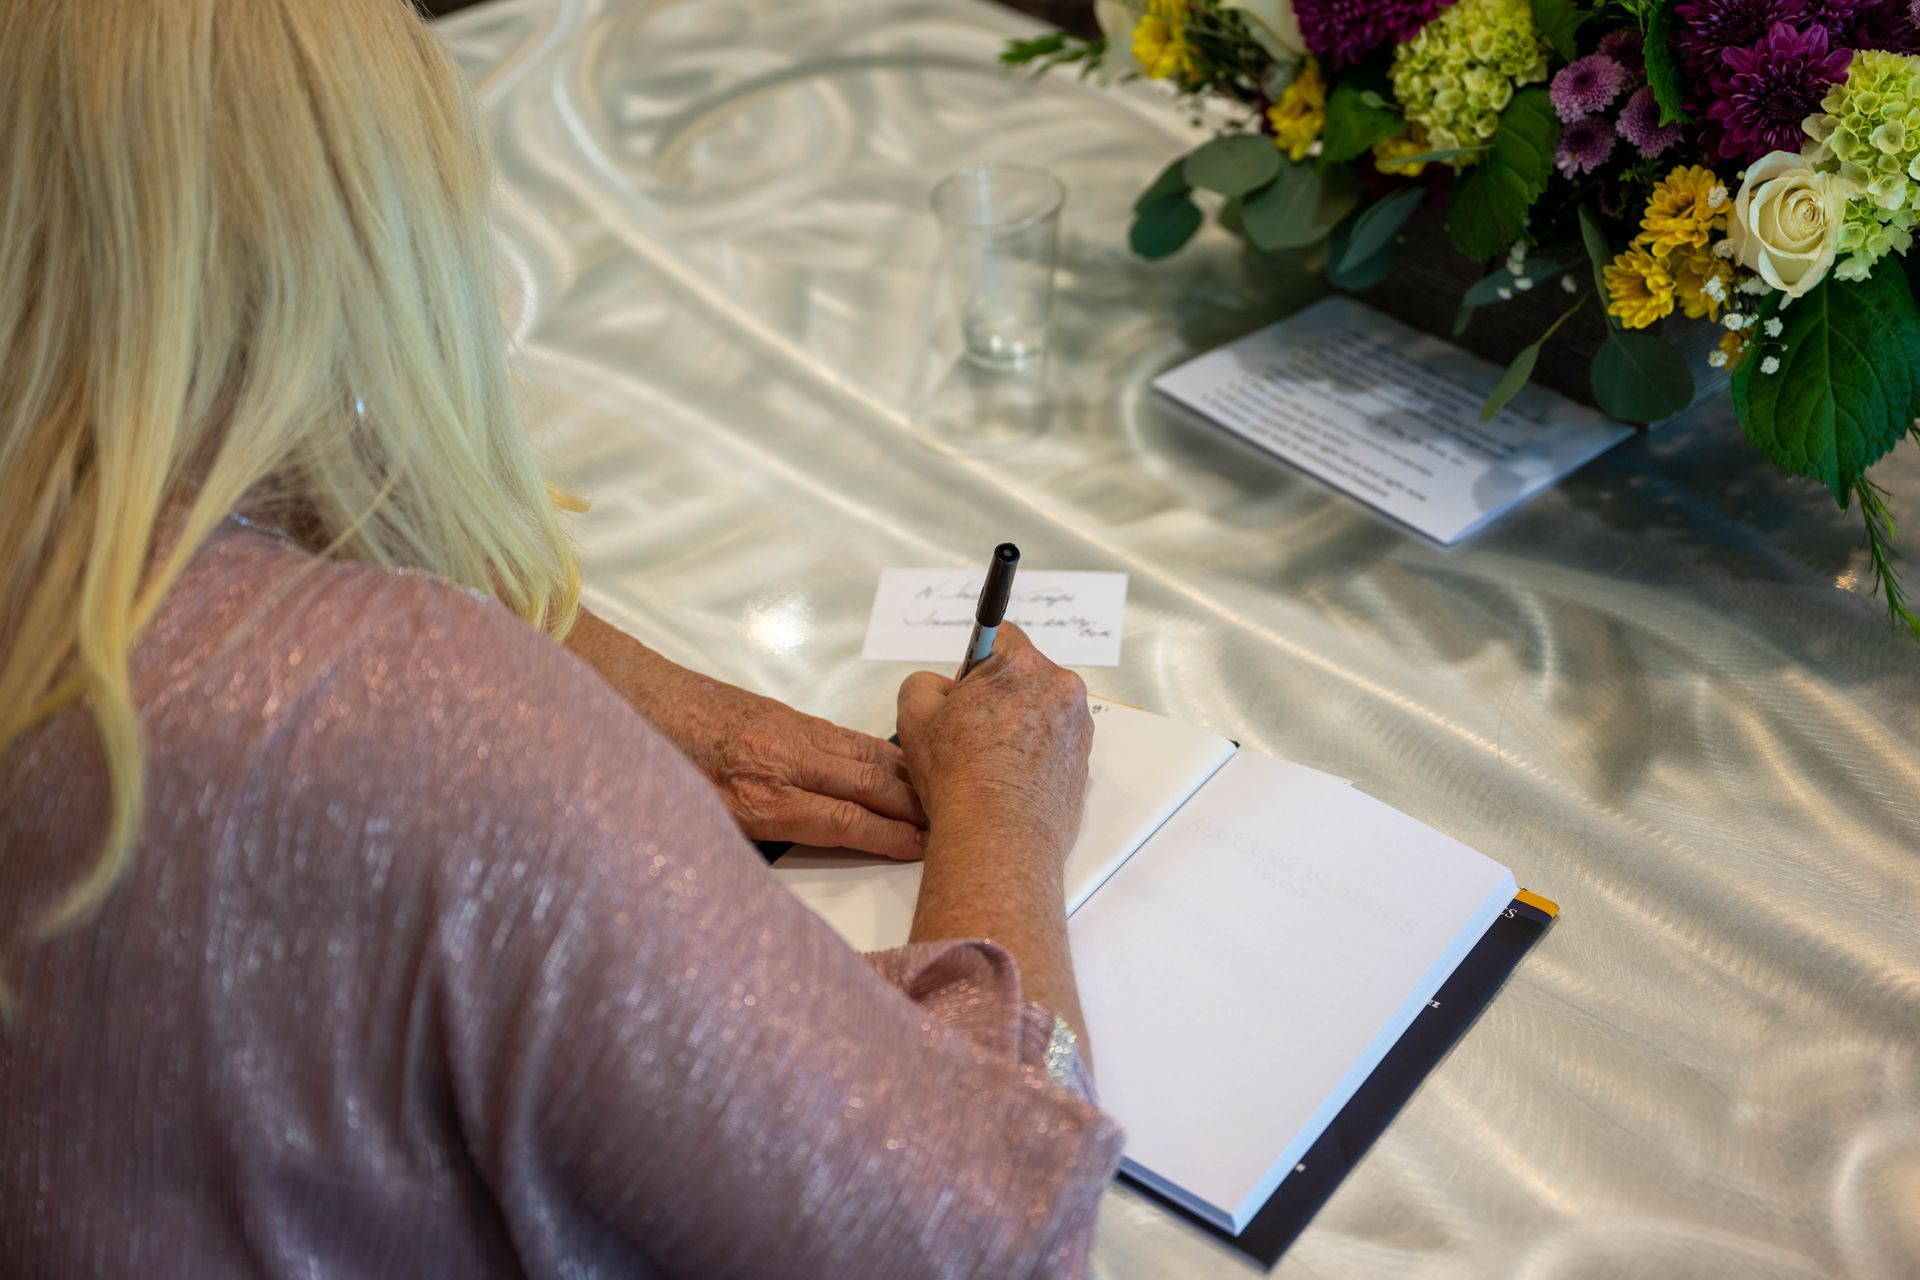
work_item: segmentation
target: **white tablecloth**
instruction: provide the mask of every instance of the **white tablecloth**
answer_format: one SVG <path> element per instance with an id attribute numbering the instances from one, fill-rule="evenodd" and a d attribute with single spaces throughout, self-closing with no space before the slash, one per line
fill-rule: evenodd
<path id="1" fill-rule="evenodd" d="M 1133 576 L 1123 667 L 1087 673 L 1094 688 L 1340 774 L 1507 864 L 1566 909 L 1548 938 L 1280 1263 L 1277 1276 L 1566 1279 L 1920 1277 L 1920 648 L 1894 640 L 1865 596 L 1856 529 L 1818 489 L 1774 474 L 1723 412 L 1627 445 L 1462 548 L 1437 549 L 1227 437 L 1176 422 L 1146 390 L 1155 372 L 1276 315 L 1279 297 L 1218 232 L 1158 266 L 1132 260 L 1123 239 L 1131 197 L 1194 133 L 1155 96 L 1002 75 L 993 55 L 1026 20 L 972 0 L 494 0 L 441 26 L 488 102 L 505 180 L 499 221 L 524 399 L 558 478 L 595 501 L 579 528 L 592 604 L 670 655 L 846 723 L 885 734 L 902 668 L 857 657 L 878 570 L 890 565 L 977 564 L 1002 537 L 1021 543 L 1028 566 L 1120 570 Z M 1046 397 L 960 374 L 926 192 L 949 169 L 990 158 L 1046 164 L 1069 183 L 1056 369 Z M 1104 1203 L 1093 1272 L 1112 1277 L 1235 1275 L 1258 1270 L 1123 1187 Z M 1001 435 L 1038 422 L 1042 435 L 994 454 L 952 449 L 949 433 L 969 422 Z M 1885 473 L 1920 517 L 1918 448 Z"/>

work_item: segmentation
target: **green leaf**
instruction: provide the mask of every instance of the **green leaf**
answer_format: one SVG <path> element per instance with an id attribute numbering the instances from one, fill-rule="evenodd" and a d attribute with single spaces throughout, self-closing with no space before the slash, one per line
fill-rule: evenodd
<path id="1" fill-rule="evenodd" d="M 1148 188 L 1137 198 L 1133 208 L 1137 214 L 1148 206 L 1168 198 L 1186 195 L 1191 189 L 1191 184 L 1186 180 L 1184 169 L 1187 156 L 1177 158 L 1168 165 Z"/>
<path id="2" fill-rule="evenodd" d="M 1310 165 L 1287 163 L 1273 182 L 1245 197 L 1242 214 L 1249 241 L 1264 252 L 1303 247 L 1325 240 L 1358 200 L 1357 186 L 1350 172 L 1335 170 L 1323 174 Z"/>
<path id="3" fill-rule="evenodd" d="M 1485 160 L 1462 175 L 1453 186 L 1448 215 L 1451 242 L 1465 256 L 1482 262 L 1505 252 L 1524 230 L 1528 213 L 1551 179 L 1559 124 L 1546 89 L 1535 86 L 1517 92 L 1502 115 Z"/>
<path id="4" fill-rule="evenodd" d="M 1391 162 L 1395 167 L 1438 162 L 1463 156 L 1481 154 L 1489 150 L 1487 146 L 1442 149 L 1425 152 L 1403 158 L 1396 158 Z"/>
<path id="5" fill-rule="evenodd" d="M 1349 244 L 1338 265 L 1340 270 L 1350 272 L 1376 255 L 1398 236 L 1420 205 L 1426 194 L 1424 187 L 1412 187 L 1394 193 L 1376 202 L 1364 211 L 1353 226 Z"/>
<path id="6" fill-rule="evenodd" d="M 1518 354 L 1481 407 L 1478 418 L 1482 423 L 1490 422 L 1519 392 L 1531 378 L 1544 344 L 1543 339 L 1528 345 Z"/>
<path id="7" fill-rule="evenodd" d="M 1684 356 L 1662 339 L 1644 331 L 1611 330 L 1594 361 L 1591 373 L 1591 385 L 1601 409 L 1616 420 L 1634 423 L 1655 423 L 1681 412 L 1691 404 L 1694 393 L 1694 378 Z"/>
<path id="8" fill-rule="evenodd" d="M 1201 211 L 1187 195 L 1174 195 L 1155 202 L 1139 211 L 1131 227 L 1130 242 L 1135 254 L 1150 260 L 1164 258 L 1182 248 L 1200 228 L 1202 221 Z"/>
<path id="9" fill-rule="evenodd" d="M 1205 188 L 1226 196 L 1243 195 L 1267 184 L 1279 173 L 1282 157 L 1272 139 L 1261 135 L 1232 135 L 1213 139 L 1188 156 L 1184 164 L 1185 179 L 1193 186 Z"/>
<path id="10" fill-rule="evenodd" d="M 1763 307 L 1762 317 L 1777 316 L 1784 325 L 1779 339 L 1757 339 L 1732 380 L 1735 406 L 1750 441 L 1783 470 L 1826 483 L 1844 509 L 1858 479 L 1909 432 L 1920 404 L 1920 310 L 1897 262 L 1889 255 L 1866 281 L 1842 282 L 1829 277 L 1791 305 Z M 1776 373 L 1763 372 L 1768 358 L 1779 361 Z"/>
<path id="11" fill-rule="evenodd" d="M 1226 230 L 1235 235 L 1247 238 L 1248 234 L 1244 219 L 1245 198 L 1235 197 L 1224 201 L 1217 215 L 1220 225 Z"/>
<path id="12" fill-rule="evenodd" d="M 1492 305 L 1509 300 L 1526 291 L 1516 288 L 1514 274 L 1502 266 L 1470 287 L 1462 297 L 1463 305 L 1470 307 Z M 1528 263 L 1523 273 L 1524 278 L 1529 279 L 1534 287 L 1559 275 L 1567 269 L 1566 264 L 1540 259 Z M 1502 288 L 1508 292 L 1504 298 L 1501 294 Z"/>
<path id="13" fill-rule="evenodd" d="M 1534 342 L 1517 354 L 1514 360 L 1481 407 L 1479 415 L 1481 422 L 1489 422 L 1517 395 L 1531 377 L 1541 352 L 1545 345 L 1554 335 L 1580 308 L 1584 298 L 1572 305 Z"/>
<path id="14" fill-rule="evenodd" d="M 1579 28 L 1591 15 L 1577 9 L 1571 0 L 1531 0 L 1531 9 L 1535 25 L 1548 40 L 1562 59 L 1569 62 L 1574 61 L 1579 55 L 1575 37 Z"/>
<path id="15" fill-rule="evenodd" d="M 1656 0 L 1646 17 L 1644 61 L 1649 83 L 1661 111 L 1661 124 L 1689 123 L 1692 119 L 1683 107 L 1686 95 L 1679 63 L 1671 42 L 1671 30 L 1675 0 Z"/>
<path id="16" fill-rule="evenodd" d="M 1600 302 L 1602 313 L 1607 316 L 1609 326 L 1617 330 L 1620 324 L 1607 308 L 1608 293 L 1603 268 L 1612 262 L 1615 255 L 1597 216 L 1583 204 L 1578 212 L 1583 243 L 1592 266 L 1596 295 Z"/>
<path id="17" fill-rule="evenodd" d="M 1066 36 L 1064 32 L 1056 32 L 1042 36 L 1023 40 L 1017 39 L 1009 41 L 1000 54 L 999 61 L 1004 65 L 1012 66 L 1023 65 L 1050 54 L 1060 52 L 1065 44 Z"/>
<path id="18" fill-rule="evenodd" d="M 1384 103 L 1377 92 L 1362 87 L 1352 75 L 1338 82 L 1327 100 L 1321 159 L 1323 164 L 1343 164 L 1358 158 L 1376 143 L 1398 131 L 1406 124 L 1399 111 Z"/>
<path id="19" fill-rule="evenodd" d="M 1380 251 L 1350 268 L 1344 265 L 1353 230 L 1359 219 L 1350 216 L 1336 227 L 1329 244 L 1327 273 L 1329 282 L 1336 288 L 1352 292 L 1362 292 L 1379 284 L 1389 277 L 1398 265 L 1405 241 L 1397 237 L 1388 241 Z"/>

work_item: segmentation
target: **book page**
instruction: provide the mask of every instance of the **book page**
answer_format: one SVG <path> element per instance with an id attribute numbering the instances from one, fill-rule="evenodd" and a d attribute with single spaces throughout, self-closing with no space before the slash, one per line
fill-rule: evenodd
<path id="1" fill-rule="evenodd" d="M 1089 698 L 1096 727 L 1089 765 L 1089 784 L 1081 830 L 1064 868 L 1069 912 L 1075 909 L 1157 828 L 1235 753 L 1227 738 L 1120 704 Z M 921 875 L 920 864 L 894 862 L 848 851 L 794 848 L 773 864 L 774 874 L 861 951 L 873 951 L 903 945 L 908 938 Z"/>
<path id="2" fill-rule="evenodd" d="M 1270 757 L 1241 751 L 1140 849 L 1070 921 L 1072 948 L 1103 1104 L 1127 1129 L 1126 1168 L 1181 1204 L 1238 1233 L 1511 899 L 1516 885 L 1506 868 L 1337 779 Z"/>
<path id="3" fill-rule="evenodd" d="M 1479 408 L 1502 374 L 1496 367 L 1349 298 L 1335 296 L 1165 373 L 1153 383 L 1161 393 L 1440 543 L 1453 543 L 1633 434 L 1631 429 L 1545 388 L 1530 384 L 1490 421 L 1480 422 Z"/>

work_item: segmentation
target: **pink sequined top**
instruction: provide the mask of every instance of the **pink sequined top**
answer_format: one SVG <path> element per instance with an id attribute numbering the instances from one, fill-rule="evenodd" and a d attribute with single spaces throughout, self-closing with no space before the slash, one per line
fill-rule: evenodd
<path id="1" fill-rule="evenodd" d="M 0 1049 L 0 1272 L 24 1276 L 230 1277 L 1069 1276 L 1081 1268 L 1099 1197 L 1118 1160 L 1120 1133 L 1089 1101 L 1077 1061 L 1060 1084 L 1043 1069 L 1053 1017 L 1024 1001 L 1015 964 L 990 942 L 956 941 L 860 957 L 775 883 L 700 774 L 584 665 L 498 606 L 419 576 L 319 562 L 261 533 L 230 529 L 204 548 L 140 644 L 133 673 L 146 731 L 148 807 L 135 859 L 97 919 L 48 943 L 30 942 L 31 921 L 90 860 L 104 807 L 103 767 L 85 714 L 65 711 L 0 758 L 0 940 L 16 1005 Z"/>

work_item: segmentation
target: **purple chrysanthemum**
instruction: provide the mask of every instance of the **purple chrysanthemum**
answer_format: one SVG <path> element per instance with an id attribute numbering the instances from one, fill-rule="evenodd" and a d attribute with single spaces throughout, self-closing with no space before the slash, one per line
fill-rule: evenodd
<path id="1" fill-rule="evenodd" d="M 1816 25 L 1801 31 L 1786 23 L 1777 23 L 1750 48 L 1724 50 L 1722 73 L 1715 79 L 1707 116 L 1720 127 L 1719 150 L 1725 159 L 1753 161 L 1774 150 L 1797 151 L 1804 141 L 1803 121 L 1814 112 L 1830 86 L 1844 79 L 1852 56 L 1849 49 L 1831 47 L 1826 31 Z"/>
<path id="2" fill-rule="evenodd" d="M 1589 115 L 1568 124 L 1561 132 L 1555 163 L 1560 172 L 1568 177 L 1591 172 L 1603 165 L 1611 155 L 1617 136 L 1613 127 L 1602 117 Z"/>
<path id="3" fill-rule="evenodd" d="M 1641 66 L 1644 61 L 1644 37 L 1636 27 L 1624 27 L 1611 32 L 1598 42 L 1597 52 L 1611 58 L 1630 71 Z"/>
<path id="4" fill-rule="evenodd" d="M 1806 21 L 1824 28 L 1833 44 L 1845 45 L 1858 19 L 1858 11 L 1867 6 L 1862 0 L 1805 0 Z"/>
<path id="5" fill-rule="evenodd" d="M 1594 53 L 1578 59 L 1560 70 L 1553 78 L 1549 91 L 1552 104 L 1563 122 L 1571 122 L 1603 110 L 1612 104 L 1626 86 L 1627 74 L 1618 62 L 1604 54 Z"/>
<path id="6" fill-rule="evenodd" d="M 1453 0 L 1296 0 L 1294 8 L 1307 50 L 1340 66 L 1359 62 L 1367 53 L 1386 42 L 1405 43 Z"/>
<path id="7" fill-rule="evenodd" d="M 1683 0 L 1674 7 L 1672 33 L 1674 43 L 1693 71 L 1718 69 L 1722 50 L 1746 47 L 1758 42 L 1776 23 L 1799 23 L 1807 17 L 1807 0 Z"/>
<path id="8" fill-rule="evenodd" d="M 1680 140 L 1682 130 L 1678 124 L 1661 125 L 1660 121 L 1661 111 L 1651 87 L 1643 87 L 1634 93 L 1623 106 L 1616 125 L 1617 132 L 1645 158 L 1657 157 Z"/>
<path id="9" fill-rule="evenodd" d="M 1854 11 L 1850 26 L 1836 42 L 1855 49 L 1873 49 L 1905 54 L 1920 54 L 1920 0 L 1869 0 Z"/>

